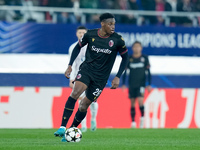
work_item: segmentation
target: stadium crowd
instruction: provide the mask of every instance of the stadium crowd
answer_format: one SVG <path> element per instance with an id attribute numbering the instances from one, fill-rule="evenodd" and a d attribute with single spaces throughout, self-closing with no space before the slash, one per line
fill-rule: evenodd
<path id="1" fill-rule="evenodd" d="M 111 9 L 132 10 L 140 10 L 155 11 L 188 12 L 200 12 L 200 0 L 91 0 L 52 0 L 0 0 L 0 5 L 29 6 L 37 6 L 54 7 L 77 8 L 81 8 L 104 9 Z M 82 14 L 78 13 L 77 14 L 64 12 L 60 13 L 58 11 L 57 16 L 57 23 L 79 23 L 81 19 Z M 142 24 L 147 25 L 151 24 L 156 25 L 164 25 L 164 20 L 163 16 L 142 16 Z M 170 26 L 178 25 L 191 26 L 192 24 L 192 18 L 186 17 L 170 17 Z M 136 24 L 136 16 L 133 14 L 129 15 L 116 15 L 116 19 L 118 23 L 132 24 Z M 98 17 L 100 17 L 96 14 L 89 15 L 91 14 L 86 14 L 86 19 L 87 23 L 94 23 L 98 22 Z M 20 20 L 24 14 L 20 11 L 15 11 L 13 12 L 9 12 L 10 16 L 12 13 L 12 20 Z M 9 13 L 0 9 L 0 20 L 6 20 L 5 14 Z M 51 21 L 52 17 L 49 12 L 45 12 L 45 20 Z M 35 21 L 31 17 L 28 21 Z M 200 18 L 197 18 L 199 23 L 200 22 Z"/>

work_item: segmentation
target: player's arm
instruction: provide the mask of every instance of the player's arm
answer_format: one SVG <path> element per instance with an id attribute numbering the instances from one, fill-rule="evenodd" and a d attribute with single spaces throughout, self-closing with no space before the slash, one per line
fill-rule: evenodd
<path id="1" fill-rule="evenodd" d="M 151 82 L 152 76 L 150 70 L 150 64 L 147 56 L 146 72 L 147 76 L 147 84 L 146 89 L 147 87 L 148 92 L 150 92 L 152 88 L 151 86 Z"/>
<path id="2" fill-rule="evenodd" d="M 126 48 L 124 40 L 121 38 L 119 42 L 119 46 L 118 47 L 120 54 L 122 58 L 122 60 L 118 71 L 116 76 L 113 80 L 112 82 L 112 86 L 111 89 L 115 89 L 119 86 L 119 82 L 120 78 L 128 63 L 128 49 Z"/>
<path id="3" fill-rule="evenodd" d="M 126 81 L 127 75 L 127 71 L 129 68 L 129 64 L 130 62 L 128 60 L 128 64 L 122 76 L 122 89 L 124 90 L 126 87 Z"/>
<path id="4" fill-rule="evenodd" d="M 147 79 L 148 85 L 147 83 L 146 89 L 149 91 L 147 92 L 151 92 L 152 89 L 151 84 L 151 76 L 150 69 L 147 69 Z"/>
<path id="5" fill-rule="evenodd" d="M 126 89 L 126 80 L 127 74 L 127 70 L 126 68 L 122 76 L 122 90 Z"/>
<path id="6" fill-rule="evenodd" d="M 80 52 L 80 49 L 88 43 L 88 33 L 85 33 L 82 39 L 80 40 L 79 41 L 74 48 L 72 52 L 70 60 L 68 66 L 67 71 L 66 69 L 65 74 L 66 78 L 70 79 L 68 78 L 70 78 L 70 74 L 72 71 L 72 65 L 74 61 Z"/>
<path id="7" fill-rule="evenodd" d="M 147 70 L 147 80 L 148 84 L 146 85 L 151 86 L 151 80 L 152 76 L 149 68 Z"/>
<path id="8" fill-rule="evenodd" d="M 112 86 L 111 89 L 116 89 L 119 85 L 119 81 L 121 76 L 127 65 L 128 61 L 128 53 L 127 52 L 125 53 L 122 55 L 121 54 L 122 59 L 118 72 L 116 76 L 113 80 L 112 82 Z"/>

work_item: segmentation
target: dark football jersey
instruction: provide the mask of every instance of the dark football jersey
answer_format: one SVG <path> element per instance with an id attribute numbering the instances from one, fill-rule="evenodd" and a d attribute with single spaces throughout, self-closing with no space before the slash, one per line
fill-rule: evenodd
<path id="1" fill-rule="evenodd" d="M 100 29 L 94 29 L 92 30 L 88 30 L 86 34 L 84 34 L 83 38 L 79 41 L 79 45 L 82 47 L 87 44 L 88 44 L 86 52 L 86 58 L 85 60 L 80 67 L 80 69 L 84 69 L 89 72 L 92 76 L 94 78 L 98 80 L 107 80 L 109 76 L 111 71 L 118 52 L 122 55 L 128 51 L 125 45 L 125 43 L 121 35 L 117 34 L 116 32 L 106 37 L 102 37 L 99 33 Z"/>
<path id="2" fill-rule="evenodd" d="M 142 54 L 140 57 L 136 58 L 135 58 L 132 56 L 129 57 L 129 62 L 127 66 L 127 67 L 130 71 L 129 78 L 129 86 L 130 88 L 139 87 L 145 87 L 146 77 L 146 70 L 150 68 L 150 65 L 149 60 L 147 56 Z"/>

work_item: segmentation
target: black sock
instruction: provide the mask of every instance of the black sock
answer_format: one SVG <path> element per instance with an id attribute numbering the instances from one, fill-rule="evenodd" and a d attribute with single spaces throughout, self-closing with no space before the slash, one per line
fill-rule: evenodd
<path id="1" fill-rule="evenodd" d="M 65 106 L 63 114 L 61 126 L 67 127 L 66 126 L 66 125 L 70 117 L 73 112 L 76 101 L 76 100 L 71 97 L 69 97 L 65 105 Z"/>
<path id="2" fill-rule="evenodd" d="M 140 110 L 142 118 L 144 115 L 144 106 L 140 106 Z"/>
<path id="3" fill-rule="evenodd" d="M 135 121 L 135 107 L 131 107 L 131 116 L 132 122 Z"/>
<path id="4" fill-rule="evenodd" d="M 72 127 L 77 127 L 85 117 L 87 113 L 87 111 L 85 112 L 81 112 L 78 108 L 78 110 L 74 118 L 74 120 L 71 126 Z"/>

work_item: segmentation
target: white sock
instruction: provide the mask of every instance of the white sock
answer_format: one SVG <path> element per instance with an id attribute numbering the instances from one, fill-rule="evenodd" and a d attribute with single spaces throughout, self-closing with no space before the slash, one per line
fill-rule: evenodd
<path id="1" fill-rule="evenodd" d="M 134 120 L 131 124 L 132 129 L 133 128 L 136 128 L 136 122 Z"/>
<path id="2" fill-rule="evenodd" d="M 144 126 L 144 119 L 143 115 L 140 119 L 140 128 L 143 128 Z"/>
<path id="3" fill-rule="evenodd" d="M 91 116 L 91 121 L 95 121 L 96 123 L 96 118 L 98 110 L 98 103 L 97 102 L 93 102 L 90 106 Z"/>
<path id="4" fill-rule="evenodd" d="M 66 127 L 64 126 L 60 126 L 60 128 L 62 128 L 66 129 Z"/>
<path id="5" fill-rule="evenodd" d="M 87 128 L 86 122 L 86 118 L 87 116 L 82 120 L 81 124 L 81 128 Z M 79 105 L 80 103 L 81 99 L 80 101 L 79 99 Z"/>
<path id="6" fill-rule="evenodd" d="M 87 128 L 86 121 L 86 117 L 82 120 L 81 124 L 81 128 Z"/>

